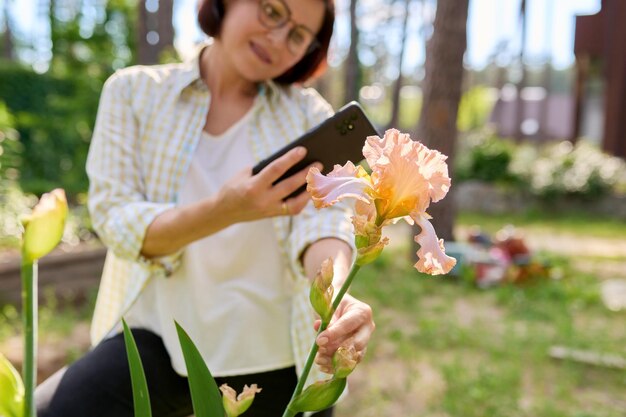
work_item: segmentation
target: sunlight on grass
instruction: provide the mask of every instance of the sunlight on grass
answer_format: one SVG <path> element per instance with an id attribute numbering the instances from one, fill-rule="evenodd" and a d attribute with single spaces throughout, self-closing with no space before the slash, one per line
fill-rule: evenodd
<path id="1" fill-rule="evenodd" d="M 626 409 L 623 393 L 626 389 L 626 376 L 623 371 L 551 359 L 548 354 L 551 346 L 558 345 L 626 356 L 626 312 L 612 313 L 600 303 L 598 279 L 575 270 L 562 258 L 553 259 L 565 271 L 561 280 L 545 280 L 520 286 L 503 286 L 481 291 L 471 284 L 452 277 L 425 277 L 413 271 L 405 251 L 386 251 L 373 268 L 365 268 L 356 279 L 351 293 L 372 303 L 378 328 L 363 365 L 354 374 L 350 397 L 339 406 L 338 417 L 388 415 L 415 416 L 460 416 L 464 417 L 505 416 L 579 417 L 584 416 L 621 417 Z M 375 375 L 383 375 L 390 390 L 386 390 L 370 379 Z M 405 371 L 400 371 L 396 364 L 399 359 Z"/>
<path id="2" fill-rule="evenodd" d="M 505 225 L 512 224 L 518 227 L 522 227 L 529 232 L 537 231 L 543 234 L 566 232 L 573 235 L 600 237 L 605 238 L 623 239 L 626 234 L 626 223 L 620 220 L 603 218 L 583 213 L 553 213 L 533 211 L 522 214 L 496 214 L 490 215 L 475 213 L 461 212 L 457 219 L 457 226 L 463 226 L 480 225 L 483 230 L 493 233 Z"/>
<path id="3" fill-rule="evenodd" d="M 364 361 L 351 376 L 350 395 L 337 406 L 336 417 L 378 417 L 383 416 L 422 417 L 623 417 L 626 412 L 626 375 L 624 371 L 550 358 L 549 349 L 555 345 L 626 357 L 626 311 L 612 312 L 605 308 L 600 298 L 601 266 L 613 262 L 617 268 L 624 260 L 622 255 L 593 255 L 572 257 L 553 251 L 542 252 L 539 257 L 560 270 L 559 279 L 546 279 L 519 286 L 505 285 L 483 290 L 460 278 L 423 276 L 415 270 L 409 257 L 409 239 L 401 241 L 406 229 L 397 229 L 393 247 L 386 249 L 377 261 L 359 272 L 351 292 L 372 305 L 377 328 Z M 462 213 L 458 224 L 460 228 L 477 223 L 490 234 L 510 222 L 536 237 L 559 233 L 584 237 L 603 237 L 608 242 L 626 237 L 626 224 L 584 216 L 564 216 L 557 218 L 534 213 L 523 216 L 490 216 Z M 88 322 L 93 306 L 93 296 L 79 307 L 59 305 L 49 294 L 41 308 L 41 344 L 67 336 L 78 326 Z M 19 306 L 0 306 L 0 343 L 20 332 Z M 82 354 L 82 350 L 68 344 L 66 358 L 71 361 Z"/>

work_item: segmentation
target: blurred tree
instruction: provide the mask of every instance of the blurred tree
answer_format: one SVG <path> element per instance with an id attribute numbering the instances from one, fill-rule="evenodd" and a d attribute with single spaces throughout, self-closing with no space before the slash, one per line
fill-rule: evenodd
<path id="1" fill-rule="evenodd" d="M 4 28 L 4 32 L 2 36 L 3 40 L 2 45 L 2 57 L 8 60 L 12 60 L 14 54 L 13 35 L 11 29 L 12 21 L 11 23 L 10 10 L 11 0 L 5 0 L 3 6 L 4 6 L 2 11 L 3 15 Z"/>
<path id="2" fill-rule="evenodd" d="M 398 126 L 399 121 L 400 101 L 400 93 L 403 83 L 402 69 L 405 55 L 406 43 L 408 32 L 408 24 L 411 0 L 404 0 L 404 10 L 402 26 L 402 30 L 400 48 L 400 52 L 398 60 L 398 76 L 393 85 L 391 109 L 391 118 L 388 126 L 389 128 Z"/>
<path id="3" fill-rule="evenodd" d="M 525 108 L 522 93 L 527 84 L 527 73 L 524 58 L 526 47 L 527 19 L 527 4 L 526 0 L 520 0 L 519 21 L 521 32 L 521 40 L 519 57 L 520 77 L 516 86 L 517 93 L 516 100 L 516 123 L 515 136 L 518 141 L 522 139 L 525 134 L 522 129 L 523 122 L 525 118 Z"/>
<path id="4" fill-rule="evenodd" d="M 173 0 L 140 0 L 138 3 L 138 29 L 137 33 L 138 59 L 138 64 L 156 64 L 160 62 L 161 56 L 164 52 L 170 53 L 174 48 L 174 32 L 172 20 L 173 16 Z"/>
<path id="5" fill-rule="evenodd" d="M 19 134 L 21 164 L 18 168 L 20 184 L 25 191 L 39 194 L 51 188 L 62 186 L 71 195 L 86 191 L 87 183 L 84 166 L 102 85 L 113 71 L 132 62 L 134 54 L 135 26 L 134 14 L 137 7 L 133 0 L 78 0 L 46 1 L 44 10 L 50 11 L 52 55 L 47 73 L 39 73 L 19 62 L 6 62 L 0 65 L 0 96 L 5 101 L 8 112 L 13 115 L 13 125 Z"/>
<path id="6" fill-rule="evenodd" d="M 448 156 L 448 168 L 452 178 L 455 155 L 455 144 L 457 136 L 457 117 L 461 93 L 463 74 L 463 57 L 467 43 L 466 34 L 469 0 L 438 0 L 434 25 L 434 32 L 427 44 L 425 67 L 426 67 L 425 78 L 423 82 L 423 104 L 416 137 L 429 147 L 440 151 Z M 453 226 L 456 209 L 454 202 L 454 186 L 448 197 L 429 208 L 429 214 L 433 216 L 433 224 L 440 238 L 454 241 Z"/>
<path id="7" fill-rule="evenodd" d="M 346 103 L 352 100 L 358 100 L 360 88 L 362 84 L 362 74 L 358 55 L 359 37 L 359 32 L 357 22 L 357 14 L 356 12 L 357 0 L 350 0 L 350 6 L 349 10 L 350 16 L 350 44 L 348 54 L 345 65 L 345 87 L 344 102 Z"/>

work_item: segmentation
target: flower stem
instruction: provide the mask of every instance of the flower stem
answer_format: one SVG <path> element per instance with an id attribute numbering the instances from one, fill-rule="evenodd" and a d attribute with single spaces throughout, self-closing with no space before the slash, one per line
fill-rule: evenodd
<path id="1" fill-rule="evenodd" d="M 38 307 L 37 284 L 37 262 L 23 255 L 21 268 L 22 284 L 22 310 L 24 333 L 24 349 L 23 376 L 25 392 L 24 405 L 24 417 L 36 417 L 36 412 L 34 405 L 34 391 L 35 387 L 37 370 L 36 366 L 37 348 L 37 311 Z"/>
<path id="2" fill-rule="evenodd" d="M 295 398 L 302 392 L 305 383 L 307 379 L 319 348 L 315 341 L 312 346 L 294 392 L 288 405 L 284 412 L 282 417 L 293 417 L 298 413 L 290 409 L 290 407 Z M 359 270 L 361 266 L 354 263 L 349 273 L 339 291 L 335 297 L 332 306 L 333 314 L 350 286 L 354 277 Z M 317 333 L 318 335 L 326 329 L 329 323 L 322 321 Z"/>

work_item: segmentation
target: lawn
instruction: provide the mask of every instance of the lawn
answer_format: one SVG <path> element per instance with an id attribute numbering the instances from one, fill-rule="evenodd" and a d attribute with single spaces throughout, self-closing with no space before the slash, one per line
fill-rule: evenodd
<path id="1" fill-rule="evenodd" d="M 406 244 L 396 241 L 375 264 L 362 269 L 354 283 L 352 293 L 371 304 L 374 310 L 377 328 L 365 359 L 351 377 L 350 394 L 338 407 L 337 417 L 399 416 L 404 417 L 509 417 L 624 417 L 626 413 L 626 371 L 550 358 L 548 352 L 552 346 L 557 345 L 626 357 L 626 311 L 612 312 L 605 308 L 600 298 L 600 285 L 607 278 L 626 278 L 626 251 L 621 245 L 626 228 L 623 224 L 580 216 L 555 218 L 536 214 L 516 217 L 462 214 L 457 224 L 461 237 L 470 225 L 479 224 L 490 234 L 509 222 L 524 229 L 533 250 L 540 251 L 560 272 L 557 278 L 519 286 L 505 286 L 481 290 L 462 280 L 449 277 L 425 277 L 413 270 Z M 90 306 L 79 308 L 59 308 L 53 304 L 42 307 L 40 347 L 61 350 L 66 361 L 74 358 L 84 349 Z M 0 350 L 15 349 L 20 318 L 14 306 L 0 308 Z M 600 244 L 610 249 L 592 252 Z"/>
<path id="2" fill-rule="evenodd" d="M 370 303 L 374 309 L 377 329 L 366 358 L 354 374 L 351 383 L 351 395 L 339 407 L 338 417 L 360 416 L 479 417 L 489 416 L 592 417 L 622 417 L 626 415 L 626 371 L 553 359 L 548 354 L 551 347 L 557 345 L 626 357 L 626 311 L 610 312 L 602 303 L 599 293 L 604 271 L 598 266 L 621 264 L 621 278 L 626 278 L 626 255 L 620 250 L 587 256 L 586 245 L 600 241 L 611 247 L 625 234 L 624 225 L 581 216 L 554 218 L 547 216 L 483 216 L 475 214 L 462 214 L 458 222 L 459 236 L 471 225 L 478 224 L 490 234 L 509 222 L 522 228 L 529 240 L 537 242 L 543 257 L 550 259 L 560 278 L 540 281 L 522 286 L 506 286 L 481 290 L 466 282 L 448 277 L 427 277 L 414 272 L 403 244 L 386 252 L 373 267 L 365 268 L 354 282 L 352 293 Z M 583 249 L 576 255 L 559 243 L 564 239 Z"/>

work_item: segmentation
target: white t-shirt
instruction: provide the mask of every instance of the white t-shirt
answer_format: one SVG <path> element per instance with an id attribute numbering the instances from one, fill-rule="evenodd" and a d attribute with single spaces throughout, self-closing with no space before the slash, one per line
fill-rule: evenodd
<path id="1" fill-rule="evenodd" d="M 198 348 L 214 376 L 228 376 L 269 371 L 294 365 L 289 325 L 293 284 L 288 272 L 288 266 L 281 256 L 271 218 L 258 221 L 239 223 L 189 245 L 184 250 L 182 264 L 169 278 L 152 279 L 124 317 L 129 326 L 146 328 L 160 335 L 171 357 L 173 368 L 181 375 L 187 374 L 174 323 L 174 319 L 186 330 Z M 178 198 L 180 205 L 192 203 L 216 193 L 223 184 L 246 166 L 253 166 L 254 160 L 248 146 L 248 125 L 253 108 L 245 116 L 221 135 L 215 136 L 203 132 Z"/>

